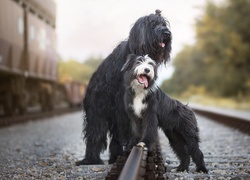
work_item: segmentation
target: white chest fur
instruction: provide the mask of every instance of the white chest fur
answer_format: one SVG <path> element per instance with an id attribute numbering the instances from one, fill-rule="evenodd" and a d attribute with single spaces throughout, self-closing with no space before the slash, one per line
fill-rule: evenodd
<path id="1" fill-rule="evenodd" d="M 142 114 L 141 114 L 144 109 L 147 108 L 147 104 L 145 103 L 143 103 L 143 101 L 145 98 L 148 92 L 149 91 L 139 91 L 141 92 L 136 92 L 136 95 L 133 101 L 133 106 L 134 112 L 136 116 L 141 117 Z"/>

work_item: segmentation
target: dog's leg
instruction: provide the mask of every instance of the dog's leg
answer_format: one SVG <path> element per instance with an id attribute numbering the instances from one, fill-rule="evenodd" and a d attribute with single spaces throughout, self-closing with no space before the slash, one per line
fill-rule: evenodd
<path id="1" fill-rule="evenodd" d="M 205 166 L 204 157 L 202 152 L 199 148 L 199 142 L 200 140 L 199 135 L 199 131 L 195 115 L 194 112 L 187 106 L 183 105 L 178 107 L 180 107 L 180 108 L 178 112 L 178 116 L 183 120 L 178 121 L 180 122 L 178 130 L 179 134 L 182 134 L 182 136 L 187 147 L 188 152 L 191 157 L 196 165 L 196 170 L 197 172 L 201 172 L 208 173 L 208 171 Z"/>
<path id="2" fill-rule="evenodd" d="M 89 115 L 86 111 L 86 118 L 88 118 L 88 120 L 84 129 L 85 136 L 86 146 L 85 158 L 83 160 L 76 162 L 76 165 L 81 165 L 100 164 L 104 164 L 100 157 L 100 153 L 106 149 L 107 147 L 107 138 L 108 126 L 106 120 L 94 113 L 89 113 Z"/>
<path id="3" fill-rule="evenodd" d="M 110 153 L 109 164 L 111 164 L 115 162 L 118 156 L 121 156 L 123 153 L 123 147 L 120 143 L 119 140 L 118 140 L 114 137 L 112 137 L 112 139 L 110 143 L 109 149 Z"/>
<path id="4" fill-rule="evenodd" d="M 134 146 L 138 144 L 139 141 L 140 143 L 140 138 L 133 136 L 135 137 L 130 137 L 130 138 L 125 146 L 124 152 L 125 154 L 129 154 L 131 151 L 133 147 Z"/>
<path id="5" fill-rule="evenodd" d="M 192 138 L 192 139 L 187 138 L 186 141 L 187 139 L 187 146 L 189 153 L 191 156 L 193 160 L 196 165 L 196 170 L 197 172 L 201 172 L 208 173 L 208 171 L 205 166 L 204 157 L 203 153 L 202 152 L 199 148 L 199 145 L 197 140 Z"/>
<path id="6" fill-rule="evenodd" d="M 145 112 L 145 117 L 142 121 L 142 130 L 143 128 L 142 136 L 139 142 L 141 142 L 145 143 L 146 147 L 147 147 L 149 152 L 153 152 L 155 149 L 155 143 L 157 142 L 158 138 L 158 122 L 156 117 L 154 116 L 156 115 L 149 112 Z"/>
<path id="7" fill-rule="evenodd" d="M 186 148 L 185 143 L 183 139 L 183 138 L 179 137 L 181 136 L 175 133 L 176 132 L 165 131 L 165 133 L 169 140 L 169 142 L 173 150 L 179 159 L 180 160 L 180 164 L 177 168 L 177 171 L 188 171 L 189 169 L 190 159 L 190 155 L 189 157 L 187 146 Z"/>

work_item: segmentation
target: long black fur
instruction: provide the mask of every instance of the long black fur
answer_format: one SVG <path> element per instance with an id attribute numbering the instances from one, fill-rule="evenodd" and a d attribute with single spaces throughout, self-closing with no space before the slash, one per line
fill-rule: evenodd
<path id="1" fill-rule="evenodd" d="M 170 144 L 180 161 L 180 165 L 178 166 L 177 171 L 182 171 L 187 170 L 188 172 L 190 161 L 190 156 L 196 165 L 196 172 L 202 172 L 207 173 L 208 171 L 205 166 L 204 157 L 202 152 L 199 148 L 199 140 L 200 142 L 199 134 L 199 130 L 197 125 L 197 121 L 194 113 L 189 106 L 183 104 L 177 100 L 173 99 L 168 96 L 158 88 L 157 94 L 158 108 L 159 106 L 157 113 L 159 126 L 163 131 L 168 138 Z"/>
<path id="2" fill-rule="evenodd" d="M 123 154 L 123 145 L 126 145 L 130 137 L 126 135 L 126 128 L 127 118 L 119 118 L 123 111 L 119 105 L 122 101 L 122 97 L 120 93 L 123 92 L 123 76 L 121 70 L 126 61 L 128 54 L 135 54 L 139 56 L 147 54 L 156 61 L 157 65 L 165 63 L 169 60 L 171 48 L 171 33 L 169 30 L 169 23 L 162 17 L 159 12 L 139 18 L 135 23 L 130 32 L 129 37 L 126 41 L 122 41 L 105 60 L 101 64 L 92 76 L 88 85 L 83 103 L 85 112 L 83 133 L 86 144 L 86 150 L 84 159 L 76 163 L 77 165 L 88 164 L 103 164 L 99 154 L 107 148 L 107 135 L 109 131 L 111 139 L 109 147 L 110 153 L 109 163 L 113 163 L 119 155 Z M 177 101 L 170 98 L 159 89 L 156 92 L 158 106 L 157 113 L 159 127 L 163 130 L 168 138 L 173 149 L 181 161 L 178 171 L 188 170 L 190 156 L 192 157 L 197 166 L 197 171 L 207 172 L 203 159 L 203 155 L 198 146 L 199 139 L 196 119 L 191 109 Z"/>
<path id="3" fill-rule="evenodd" d="M 120 101 L 118 93 L 122 86 L 122 77 L 121 70 L 126 61 L 127 56 L 130 54 L 143 55 L 147 54 L 159 64 L 165 63 L 169 60 L 171 48 L 171 33 L 168 28 L 168 22 L 159 14 L 152 14 L 140 18 L 136 21 L 131 30 L 128 39 L 120 43 L 113 51 L 100 65 L 96 71 L 92 76 L 88 85 L 83 103 L 84 109 L 85 111 L 84 126 L 83 132 L 86 143 L 86 151 L 85 158 L 81 161 L 77 163 L 78 165 L 83 164 L 102 164 L 103 162 L 100 158 L 100 153 L 107 148 L 107 133 L 109 132 L 112 139 L 110 145 L 110 151 L 111 155 L 109 163 L 114 162 L 117 156 L 121 154 L 123 150 L 118 137 L 120 125 L 116 117 L 119 112 L 117 105 Z M 158 45 L 163 42 L 165 43 L 165 47 L 163 48 Z"/>

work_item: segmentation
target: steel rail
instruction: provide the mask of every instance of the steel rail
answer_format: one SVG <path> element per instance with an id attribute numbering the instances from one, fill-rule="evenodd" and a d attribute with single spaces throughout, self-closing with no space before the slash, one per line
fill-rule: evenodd
<path id="1" fill-rule="evenodd" d="M 140 171 L 144 154 L 144 148 L 140 146 L 134 146 L 124 166 L 118 179 L 121 180 L 136 180 L 142 178 L 142 177 L 144 174 L 139 172 L 142 172 Z M 145 161 L 145 156 L 144 159 Z"/>
<path id="2" fill-rule="evenodd" d="M 166 171 L 161 153 L 161 149 L 158 141 L 155 146 L 155 151 L 151 152 L 145 147 L 138 146 L 134 146 L 130 153 L 129 154 L 125 153 L 123 156 L 119 156 L 106 177 L 106 180 L 142 180 L 140 179 L 147 180 L 153 180 L 155 179 L 159 180 L 163 180 L 166 178 L 164 175 Z"/>
<path id="3" fill-rule="evenodd" d="M 250 123 L 249 119 L 242 117 L 231 115 L 223 113 L 216 112 L 205 108 L 193 107 L 191 105 L 191 107 L 195 112 L 196 113 L 209 118 L 212 120 L 222 123 L 225 125 L 235 128 L 242 132 L 250 135 Z"/>

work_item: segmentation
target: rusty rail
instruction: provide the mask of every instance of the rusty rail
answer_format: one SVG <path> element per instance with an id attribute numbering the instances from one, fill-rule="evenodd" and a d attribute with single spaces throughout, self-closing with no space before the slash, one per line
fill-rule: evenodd
<path id="1" fill-rule="evenodd" d="M 191 107 L 196 113 L 204 116 L 210 118 L 210 119 L 224 124 L 225 125 L 235 128 L 242 132 L 250 135 L 250 120 L 246 118 L 237 116 L 235 115 L 216 112 L 205 108 L 193 107 L 191 105 Z"/>

